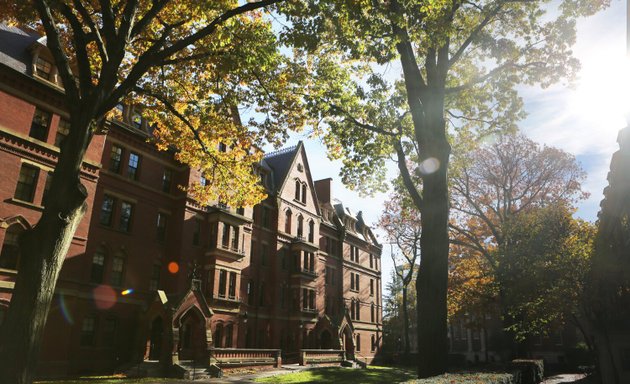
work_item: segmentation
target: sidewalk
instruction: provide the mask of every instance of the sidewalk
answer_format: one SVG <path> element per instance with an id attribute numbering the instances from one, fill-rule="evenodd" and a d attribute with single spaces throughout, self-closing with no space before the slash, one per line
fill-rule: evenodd
<path id="1" fill-rule="evenodd" d="M 540 384 L 556 384 L 573 383 L 583 379 L 587 376 L 583 374 L 559 374 L 547 378 Z"/>
<path id="2" fill-rule="evenodd" d="M 221 378 L 217 378 L 202 380 L 189 381 L 189 383 L 207 383 L 220 384 L 251 383 L 258 378 L 262 378 L 286 374 L 306 370 L 320 368 L 318 367 L 301 366 L 297 364 L 291 364 L 289 365 L 284 365 L 279 369 L 268 370 L 255 373 L 241 375 L 237 374 L 231 375 L 227 375 Z"/>

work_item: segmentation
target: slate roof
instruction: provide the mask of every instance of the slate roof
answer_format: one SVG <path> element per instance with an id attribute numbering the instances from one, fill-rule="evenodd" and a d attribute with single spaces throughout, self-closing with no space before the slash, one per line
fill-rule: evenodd
<path id="1" fill-rule="evenodd" d="M 17 27 L 10 26 L 0 23 L 0 64 L 3 64 L 23 74 L 30 75 L 30 64 L 32 59 L 28 49 L 31 46 L 41 38 L 35 31 L 29 32 Z"/>
<path id="2" fill-rule="evenodd" d="M 263 159 L 267 166 L 272 169 L 273 187 L 274 192 L 278 192 L 278 190 L 282 185 L 285 180 L 302 143 L 301 142 L 297 145 L 266 154 Z"/>

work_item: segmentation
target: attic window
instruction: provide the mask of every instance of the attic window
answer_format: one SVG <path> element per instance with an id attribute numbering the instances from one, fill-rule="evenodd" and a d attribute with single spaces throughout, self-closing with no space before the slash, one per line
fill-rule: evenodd
<path id="1" fill-rule="evenodd" d="M 47 80 L 50 80 L 51 75 L 52 71 L 52 63 L 40 57 L 38 57 L 35 64 L 35 74 L 39 77 L 43 78 Z"/>
<path id="2" fill-rule="evenodd" d="M 297 168 L 297 169 L 299 172 L 303 172 L 304 169 L 302 164 L 300 163 L 298 163 Z"/>
<path id="3" fill-rule="evenodd" d="M 132 120 L 132 122 L 135 128 L 140 129 L 142 124 L 142 117 L 140 114 L 136 113 L 134 113 Z"/>

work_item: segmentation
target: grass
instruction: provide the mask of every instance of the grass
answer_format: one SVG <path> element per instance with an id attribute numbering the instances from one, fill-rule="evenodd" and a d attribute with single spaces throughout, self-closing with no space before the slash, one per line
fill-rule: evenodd
<path id="1" fill-rule="evenodd" d="M 35 381 L 35 384 L 141 384 L 176 383 L 180 382 L 183 383 L 188 381 L 165 378 L 129 378 L 121 376 L 91 376 L 87 377 L 82 377 L 75 379 Z"/>
<path id="2" fill-rule="evenodd" d="M 324 368 L 320 368 L 293 373 L 257 379 L 256 382 L 265 383 L 333 383 L 337 384 L 346 383 L 397 383 L 406 381 L 414 377 L 413 371 L 397 368 L 381 367 L 371 366 L 366 369 L 356 369 L 336 367 Z"/>

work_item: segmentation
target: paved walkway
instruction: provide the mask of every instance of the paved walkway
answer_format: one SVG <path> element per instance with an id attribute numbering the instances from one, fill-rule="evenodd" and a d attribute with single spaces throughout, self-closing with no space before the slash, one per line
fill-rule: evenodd
<path id="1" fill-rule="evenodd" d="M 582 374 L 558 374 L 560 375 L 555 375 L 547 378 L 541 383 L 544 384 L 558 384 L 571 383 L 576 382 L 586 377 L 586 375 Z"/>

